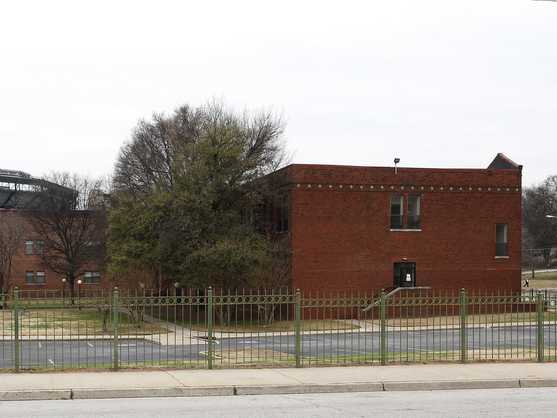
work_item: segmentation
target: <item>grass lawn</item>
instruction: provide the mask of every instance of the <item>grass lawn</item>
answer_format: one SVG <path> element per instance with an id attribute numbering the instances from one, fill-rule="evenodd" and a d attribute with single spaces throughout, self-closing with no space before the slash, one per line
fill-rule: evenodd
<path id="1" fill-rule="evenodd" d="M 551 287 L 557 288 L 557 271 L 551 271 L 553 272 L 541 273 L 536 273 L 536 278 L 534 279 L 530 278 L 533 276 L 530 274 L 524 274 L 521 280 L 528 279 L 530 283 L 528 288 L 533 289 L 542 289 L 553 288 Z"/>
<path id="2" fill-rule="evenodd" d="M 557 272 L 548 272 L 544 273 L 535 273 L 535 279 L 531 279 L 531 274 L 524 274 L 522 277 L 523 280 L 528 278 L 529 282 L 529 288 L 535 288 L 533 289 L 542 288 L 557 288 Z"/>
<path id="3" fill-rule="evenodd" d="M 510 325 L 514 324 L 527 322 L 536 323 L 536 312 L 519 312 L 517 313 L 501 313 L 474 315 L 467 315 L 467 322 L 468 326 L 498 324 L 506 324 Z M 410 327 L 425 327 L 442 328 L 447 326 L 454 327 L 460 324 L 460 316 L 437 316 L 439 317 L 419 318 L 395 318 L 387 320 L 387 326 L 392 327 Z M 545 321 L 553 321 L 557 320 L 557 312 L 553 311 L 545 311 L 544 318 Z"/>
<path id="4" fill-rule="evenodd" d="M 214 332 L 276 332 L 294 332 L 294 321 L 275 321 L 270 324 L 263 324 L 256 322 L 248 322 L 234 323 L 227 325 L 215 324 L 213 328 Z M 349 320 L 306 320 L 301 322 L 301 331 L 343 330 L 358 329 L 361 327 Z M 182 326 L 198 331 L 206 331 L 207 327 L 205 323 L 199 324 L 181 323 Z"/>
<path id="5" fill-rule="evenodd" d="M 20 319 L 19 328 L 21 337 L 33 337 L 54 336 L 58 337 L 75 335 L 111 335 L 113 331 L 110 315 L 105 316 L 104 310 L 87 308 L 80 309 L 48 309 L 24 310 L 20 312 Z M 156 325 L 143 322 L 138 325 L 132 321 L 127 314 L 119 313 L 119 335 L 147 335 L 164 333 L 168 331 Z M 12 335 L 14 324 L 12 310 L 1 310 L 0 315 L 0 335 L 7 336 Z"/>
<path id="6" fill-rule="evenodd" d="M 379 330 L 380 324 L 379 319 L 363 320 L 301 320 L 301 332 L 358 330 L 362 332 Z M 456 315 L 448 316 L 393 318 L 387 318 L 386 325 L 390 328 L 402 328 L 425 327 L 438 329 L 458 327 L 460 323 L 460 317 Z M 294 321 L 276 321 L 270 324 L 263 324 L 255 322 L 232 323 L 228 325 L 214 324 L 212 331 L 226 333 L 255 333 L 278 332 L 294 332 Z M 486 325 L 536 323 L 536 312 L 503 313 L 471 314 L 467 315 L 467 326 Z M 178 325 L 196 331 L 208 331 L 205 323 L 179 322 Z M 548 309 L 544 315 L 544 321 L 557 321 L 557 312 Z"/>
<path id="7" fill-rule="evenodd" d="M 387 364 L 402 364 L 444 362 L 459 362 L 460 358 L 460 350 L 437 351 L 419 350 L 418 351 L 398 352 L 387 352 L 386 359 Z M 537 350 L 528 347 L 511 349 L 494 347 L 493 349 L 471 350 L 467 350 L 467 360 L 471 362 L 500 361 L 536 361 Z M 374 353 L 349 355 L 329 356 L 325 355 L 312 357 L 308 356 L 304 357 L 302 362 L 304 365 L 325 366 L 360 364 L 379 364 L 381 359 L 379 352 L 372 352 Z M 546 361 L 554 361 L 556 357 L 556 351 L 547 349 L 544 352 L 544 357 Z"/>
<path id="8" fill-rule="evenodd" d="M 377 331 L 380 325 L 379 319 L 357 321 L 345 320 L 302 320 L 301 325 L 301 332 L 320 331 L 358 330 L 362 332 L 371 331 Z M 461 317 L 456 316 L 443 316 L 412 318 L 387 318 L 386 326 L 390 328 L 402 328 L 425 327 L 440 329 L 459 326 Z M 242 323 L 226 325 L 214 324 L 214 332 L 242 333 L 289 332 L 294 332 L 294 321 L 277 321 L 267 325 L 256 323 Z M 467 315 L 467 321 L 468 326 L 478 325 L 532 323 L 536 322 L 536 312 L 520 312 L 516 313 L 499 313 L 475 315 Z M 189 329 L 206 332 L 207 328 L 205 323 L 198 324 L 183 323 L 181 325 Z M 546 311 L 544 315 L 545 321 L 557 321 L 557 311 Z"/>

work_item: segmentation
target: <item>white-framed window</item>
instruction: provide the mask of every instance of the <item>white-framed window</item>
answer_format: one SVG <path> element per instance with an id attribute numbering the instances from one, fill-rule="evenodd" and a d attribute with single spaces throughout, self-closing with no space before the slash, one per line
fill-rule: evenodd
<path id="1" fill-rule="evenodd" d="M 100 283 L 100 281 L 101 277 L 100 272 L 93 272 L 89 271 L 84 273 L 83 280 L 83 284 L 96 284 Z"/>
<path id="2" fill-rule="evenodd" d="M 406 195 L 398 194 L 392 194 L 390 202 L 390 226 L 391 230 L 415 230 L 419 231 L 421 228 L 421 196 L 418 194 L 410 194 Z M 405 197 L 406 199 L 406 207 L 405 204 Z"/>
<path id="3" fill-rule="evenodd" d="M 30 271 L 26 271 L 25 276 L 25 280 L 26 284 L 31 285 L 42 285 L 46 284 L 46 275 L 44 271 L 35 271 L 37 272 Z"/>
<path id="4" fill-rule="evenodd" d="M 25 248 L 25 254 L 28 255 L 42 255 L 44 251 L 44 241 L 42 240 L 26 240 L 24 244 Z"/>
<path id="5" fill-rule="evenodd" d="M 408 206 L 407 229 L 420 229 L 421 225 L 420 219 L 421 205 L 421 199 L 419 195 L 408 195 Z"/>
<path id="6" fill-rule="evenodd" d="M 34 254 L 41 255 L 43 254 L 44 250 L 44 241 L 42 240 L 38 240 L 34 241 L 34 249 L 33 247 Z"/>
<path id="7" fill-rule="evenodd" d="M 37 271 L 35 274 L 35 283 L 38 284 L 45 284 L 46 282 L 46 277 L 45 272 L 41 271 Z"/>
<path id="8" fill-rule="evenodd" d="M 397 194 L 391 195 L 390 208 L 390 229 L 403 229 L 403 211 L 404 199 L 403 195 Z"/>
<path id="9" fill-rule="evenodd" d="M 25 254 L 28 255 L 32 255 L 34 254 L 33 249 L 33 241 L 31 240 L 26 240 L 25 243 Z"/>

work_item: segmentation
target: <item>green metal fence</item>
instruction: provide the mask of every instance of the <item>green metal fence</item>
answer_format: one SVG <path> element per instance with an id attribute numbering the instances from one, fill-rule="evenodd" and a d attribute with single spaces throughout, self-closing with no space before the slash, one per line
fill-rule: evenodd
<path id="1" fill-rule="evenodd" d="M 227 291 L 208 289 L 181 289 L 162 292 L 152 290 L 80 292 L 72 295 L 51 291 L 24 291 L 16 289 L 8 294 L 0 294 L 0 370 L 99 368 L 110 369 L 164 367 L 182 368 L 305 367 L 328 365 L 388 364 L 399 363 L 497 361 L 554 361 L 557 357 L 557 295 L 549 293 L 506 294 L 411 289 L 387 294 L 381 291 L 331 294 L 307 293 L 283 289 L 272 291 L 257 290 Z"/>

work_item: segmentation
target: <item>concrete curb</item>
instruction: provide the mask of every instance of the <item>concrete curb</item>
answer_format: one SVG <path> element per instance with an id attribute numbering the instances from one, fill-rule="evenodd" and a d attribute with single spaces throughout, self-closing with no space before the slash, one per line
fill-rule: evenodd
<path id="1" fill-rule="evenodd" d="M 282 394 L 297 394 L 320 393 L 333 393 L 356 392 L 377 392 L 384 391 L 384 385 L 380 382 L 376 382 L 374 383 L 335 384 L 323 385 L 311 384 L 289 385 L 272 385 L 250 386 L 239 386 L 235 387 L 235 395 L 259 395 Z"/>
<path id="2" fill-rule="evenodd" d="M 529 378 L 525 379 L 519 379 L 520 387 L 525 388 L 548 387 L 557 387 L 557 379 L 542 379 L 532 378 Z"/>
<path id="3" fill-rule="evenodd" d="M 72 400 L 72 390 L 22 390 L 20 391 L 0 391 L 0 401 L 19 401 L 42 400 Z"/>
<path id="4" fill-rule="evenodd" d="M 59 390 L 38 390 L 0 391 L 0 401 L 58 400 L 88 399 L 135 398 L 168 397 L 230 396 L 241 395 L 303 394 L 316 393 L 375 392 L 451 390 L 474 389 L 527 388 L 557 387 L 557 379 L 545 379 L 527 378 L 525 379 L 496 379 L 474 380 L 432 381 L 398 381 L 370 382 L 339 384 L 322 384 L 235 386 L 196 387 L 140 388 L 108 388 L 104 389 L 82 388 Z"/>
<path id="5" fill-rule="evenodd" d="M 489 380 L 466 380 L 444 381 L 416 381 L 410 382 L 406 381 L 402 382 L 384 382 L 384 391 L 417 391 L 424 390 L 428 391 L 435 390 L 448 390 L 471 389 L 489 389 L 512 388 L 521 388 L 519 379 L 491 379 Z"/>
<path id="6" fill-rule="evenodd" d="M 98 399 L 121 398 L 166 397 L 187 397 L 210 396 L 232 396 L 235 394 L 234 387 L 229 387 L 224 386 L 220 387 L 185 387 L 163 388 L 134 388 L 112 389 L 72 389 L 72 399 Z"/>

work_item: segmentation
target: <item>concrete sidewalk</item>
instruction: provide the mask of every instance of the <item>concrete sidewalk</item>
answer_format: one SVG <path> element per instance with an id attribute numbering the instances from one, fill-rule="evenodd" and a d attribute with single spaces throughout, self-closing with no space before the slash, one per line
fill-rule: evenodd
<path id="1" fill-rule="evenodd" d="M 0 400 L 93 399 L 139 397 L 220 396 L 268 394 L 313 393 L 390 391 L 499 388 L 557 387 L 557 363 L 495 363 L 491 364 L 465 364 L 409 365 L 282 369 L 196 370 L 187 370 L 95 372 L 34 373 L 0 374 Z"/>

